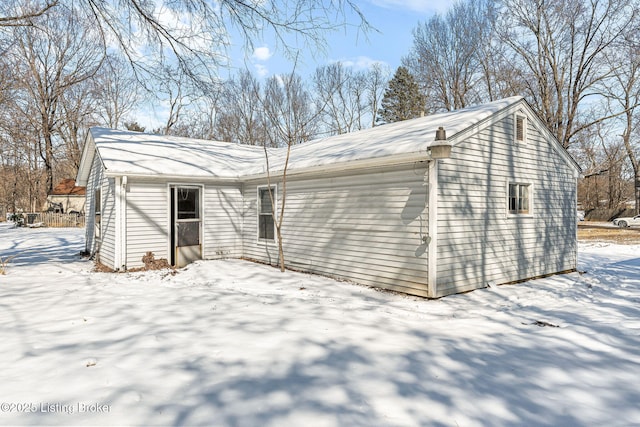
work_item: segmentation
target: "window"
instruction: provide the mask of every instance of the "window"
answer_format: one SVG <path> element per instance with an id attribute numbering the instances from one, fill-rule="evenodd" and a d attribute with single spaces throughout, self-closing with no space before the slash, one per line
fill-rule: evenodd
<path id="1" fill-rule="evenodd" d="M 95 205 L 94 213 L 95 217 L 94 226 L 94 234 L 96 239 L 99 239 L 101 235 L 100 231 L 101 231 L 101 189 L 96 189 L 94 193 L 94 207 Z"/>
<path id="2" fill-rule="evenodd" d="M 526 117 L 521 115 L 515 115 L 515 127 L 514 131 L 515 135 L 515 141 L 518 143 L 526 143 L 526 125 L 527 127 Z"/>
<path id="3" fill-rule="evenodd" d="M 198 219 L 200 210 L 199 207 L 199 190 L 196 188 L 176 188 L 177 208 L 177 219 Z"/>
<path id="4" fill-rule="evenodd" d="M 179 247 L 196 246 L 200 244 L 201 225 L 200 216 L 200 189 L 192 187 L 173 187 L 172 203 L 175 203 L 174 209 L 175 215 L 175 232 L 176 234 L 174 243 Z"/>
<path id="5" fill-rule="evenodd" d="M 509 183 L 508 188 L 508 210 L 509 214 L 530 214 L 530 184 L 519 184 Z"/>
<path id="6" fill-rule="evenodd" d="M 271 200 L 273 196 L 274 206 L 276 203 L 276 187 L 266 187 L 262 188 L 258 188 L 258 238 L 261 240 L 266 240 L 275 241 L 275 225 L 273 215 L 273 206 Z"/>

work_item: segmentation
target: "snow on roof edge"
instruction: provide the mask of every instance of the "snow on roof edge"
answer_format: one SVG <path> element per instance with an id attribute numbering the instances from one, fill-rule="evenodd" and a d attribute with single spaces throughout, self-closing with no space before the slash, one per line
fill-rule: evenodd
<path id="1" fill-rule="evenodd" d="M 128 174 L 142 176 L 181 176 L 199 178 L 239 179 L 266 173 L 264 148 L 228 142 L 157 135 L 98 127 L 93 127 L 89 131 L 104 165 L 112 174 Z M 307 169 L 315 169 L 324 165 L 343 164 L 347 167 L 369 160 L 380 160 L 425 152 L 435 139 L 435 133 L 439 126 L 444 126 L 450 140 L 454 140 L 465 131 L 484 122 L 497 113 L 523 100 L 523 96 L 515 96 L 488 103 L 472 106 L 462 109 L 383 125 L 354 132 L 322 138 L 291 147 L 288 169 L 302 172 Z M 283 171 L 286 154 L 286 147 L 268 150 L 271 173 L 277 173 Z"/>

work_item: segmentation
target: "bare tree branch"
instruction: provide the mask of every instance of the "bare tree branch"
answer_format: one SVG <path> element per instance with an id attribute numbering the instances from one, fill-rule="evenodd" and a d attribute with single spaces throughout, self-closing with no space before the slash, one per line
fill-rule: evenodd
<path id="1" fill-rule="evenodd" d="M 30 7 L 23 7 L 21 11 L 14 15 L 0 16 L 0 27 L 16 27 L 33 25 L 32 20 L 34 18 L 40 17 L 59 4 L 59 0 L 48 0 L 42 5 L 34 5 Z M 0 9 L 0 13 L 5 12 L 6 4 L 4 8 Z"/>

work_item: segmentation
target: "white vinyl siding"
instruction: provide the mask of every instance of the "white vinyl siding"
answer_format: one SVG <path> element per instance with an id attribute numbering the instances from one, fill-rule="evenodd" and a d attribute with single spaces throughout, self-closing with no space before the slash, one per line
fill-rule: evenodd
<path id="1" fill-rule="evenodd" d="M 88 178 L 86 190 L 86 199 L 87 197 L 85 216 L 85 250 L 92 255 L 96 253 L 99 249 L 95 234 L 95 213 L 96 209 L 95 200 L 96 190 L 101 190 L 104 169 L 98 156 L 95 156 L 91 167 L 91 171 Z"/>
<path id="2" fill-rule="evenodd" d="M 204 191 L 203 233 L 204 245 L 204 259 L 237 258 L 242 257 L 242 193 L 239 185 L 235 186 L 219 186 L 207 185 Z"/>
<path id="3" fill-rule="evenodd" d="M 126 252 L 127 268 L 134 268 L 143 266 L 142 257 L 148 252 L 153 252 L 155 259 L 163 258 L 168 260 L 169 240 L 168 228 L 169 214 L 168 187 L 166 182 L 141 182 L 130 179 L 127 186 L 126 199 L 126 225 L 127 229 L 126 244 Z"/>
<path id="4" fill-rule="evenodd" d="M 439 171 L 438 228 L 438 296 L 484 287 L 489 283 L 505 283 L 575 269 L 576 265 L 576 245 L 575 184 L 574 171 L 547 140 L 525 119 L 528 144 L 512 144 L 512 122 L 510 116 L 503 119 L 454 147 L 451 158 L 441 162 Z M 505 215 L 505 187 L 507 182 L 531 184 L 530 202 L 535 208 L 535 215 Z"/>
<path id="5" fill-rule="evenodd" d="M 117 217 L 115 207 L 115 178 L 107 178 L 102 180 L 101 191 L 102 198 L 101 215 L 101 234 L 99 254 L 98 258 L 100 263 L 112 269 L 116 269 L 120 266 L 115 266 L 116 234 L 116 225 Z"/>
<path id="6" fill-rule="evenodd" d="M 355 281 L 364 284 L 426 296 L 428 291 L 427 282 L 427 187 L 425 181 L 426 163 L 418 163 L 401 168 L 365 172 L 355 175 L 298 180 L 289 177 L 286 192 L 286 203 L 282 235 L 287 267 Z M 246 183 L 245 188 L 245 200 L 244 251 L 245 257 L 275 264 L 278 258 L 277 245 L 256 242 L 257 200 L 256 183 Z M 283 197 L 280 190 L 279 199 Z"/>

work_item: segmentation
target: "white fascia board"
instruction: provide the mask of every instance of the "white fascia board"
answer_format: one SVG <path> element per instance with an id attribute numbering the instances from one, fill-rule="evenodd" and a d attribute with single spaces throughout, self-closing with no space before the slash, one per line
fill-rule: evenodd
<path id="1" fill-rule="evenodd" d="M 454 148 L 456 144 L 468 139 L 467 138 L 471 135 L 477 134 L 486 128 L 497 123 L 514 112 L 521 105 L 528 105 L 523 99 L 513 104 L 507 106 L 501 110 L 496 112 L 488 117 L 473 125 L 468 127 L 457 133 L 448 137 L 447 139 Z"/>
<path id="2" fill-rule="evenodd" d="M 88 132 L 86 137 L 81 159 L 76 178 L 76 186 L 86 186 L 88 182 L 89 177 L 91 173 L 91 167 L 93 163 L 94 158 L 96 154 L 96 146 L 92 136 L 90 132 Z"/>
<path id="3" fill-rule="evenodd" d="M 298 169 L 287 169 L 286 177 L 306 175 L 313 175 L 363 169 L 385 166 L 389 166 L 412 163 L 418 161 L 426 161 L 430 159 L 426 151 L 420 152 L 405 153 L 400 155 L 386 156 L 378 158 L 363 159 L 340 163 L 340 162 L 328 165 L 323 165 Z M 241 181 L 248 181 L 262 179 L 266 179 L 268 174 L 265 172 L 262 173 L 249 175 L 240 178 Z M 270 173 L 270 177 L 282 177 L 284 171 L 280 170 L 276 170 Z"/>
<path id="4" fill-rule="evenodd" d="M 244 180 L 239 177 L 192 176 L 180 175 L 173 175 L 141 174 L 132 173 L 124 171 L 113 171 L 105 170 L 105 177 L 118 177 L 127 176 L 128 179 L 135 178 L 146 180 L 157 181 L 159 180 L 166 181 L 186 182 L 184 181 L 203 183 L 222 183 L 229 184 L 240 183 Z"/>

